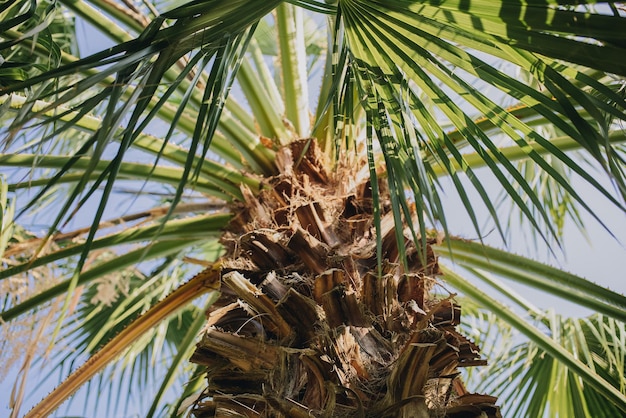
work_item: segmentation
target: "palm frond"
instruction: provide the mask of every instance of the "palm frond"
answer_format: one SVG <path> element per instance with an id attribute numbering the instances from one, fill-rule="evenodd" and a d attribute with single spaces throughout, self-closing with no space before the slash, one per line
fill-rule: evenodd
<path id="1" fill-rule="evenodd" d="M 581 380 L 532 341 L 514 342 L 520 338 L 509 336 L 507 341 L 498 337 L 502 330 L 506 333 L 510 327 L 495 314 L 489 314 L 479 309 L 468 309 L 463 327 L 474 331 L 474 335 L 481 340 L 486 339 L 503 348 L 492 353 L 489 366 L 469 378 L 482 390 L 499 394 L 504 401 L 503 409 L 508 416 L 566 416 L 579 417 L 594 416 L 607 418 L 623 414 L 618 407 L 604 400 L 603 395 Z M 552 339 L 582 361 L 591 369 L 624 394 L 624 328 L 623 323 L 599 314 L 583 318 L 566 318 L 549 311 L 539 313 Z"/>
<path id="2" fill-rule="evenodd" d="M 534 4 L 522 12 L 504 2 L 472 2 L 470 6 L 457 2 L 442 2 L 436 5 L 426 2 L 345 2 L 339 5 L 353 64 L 362 88 L 362 103 L 378 120 L 375 124 L 392 129 L 386 134 L 378 133 L 382 150 L 390 154 L 407 155 L 402 162 L 414 173 L 429 173 L 429 165 L 420 162 L 421 153 L 428 152 L 435 162 L 452 176 L 457 175 L 452 163 L 456 163 L 467 176 L 498 224 L 496 215 L 489 198 L 459 150 L 462 146 L 439 128 L 448 123 L 497 178 L 501 187 L 545 238 L 556 235 L 549 215 L 536 193 L 521 173 L 501 152 L 493 138 L 501 136 L 516 144 L 523 153 L 549 175 L 583 207 L 590 209 L 565 178 L 533 149 L 534 144 L 545 147 L 552 155 L 593 185 L 623 210 L 623 205 L 574 162 L 535 130 L 472 85 L 472 77 L 477 77 L 517 103 L 554 124 L 594 156 L 611 175 L 623 194 L 624 180 L 614 150 L 606 140 L 608 133 L 604 112 L 623 121 L 626 107 L 622 95 L 603 85 L 607 76 L 537 54 L 539 52 L 563 60 L 568 58 L 576 64 L 590 64 L 586 59 L 554 52 L 566 44 L 587 56 L 623 47 L 606 33 L 604 23 L 615 25 L 622 21 L 621 17 L 571 10 L 550 4 L 542 5 Z M 522 84 L 512 75 L 497 69 L 483 58 L 489 55 L 509 61 L 512 67 L 529 74 L 538 87 Z M 443 215 L 437 206 L 436 189 L 429 197 L 425 184 L 433 184 L 432 174 L 415 194 L 415 201 L 424 201 L 428 213 L 440 219 Z M 609 62 L 593 67 L 624 74 L 624 63 Z M 477 113 L 497 130 L 488 136 L 475 121 Z M 442 118 L 434 119 L 424 111 L 433 106 Z M 469 201 L 463 199 L 467 210 L 479 231 Z M 538 16 L 550 16 L 548 22 L 535 27 Z M 400 119 L 405 103 L 409 104 L 407 117 Z M 535 45 L 539 39 L 552 44 L 548 47 Z M 562 33 L 581 35 L 575 39 Z M 373 99 L 364 99 L 369 90 Z M 579 79 L 583 79 L 588 83 L 581 87 Z M 462 186 L 457 186 L 457 191 L 463 196 Z M 538 215 L 545 228 L 534 219 Z M 574 22 L 579 16 L 586 23 Z M 403 129 L 407 132 L 415 130 L 416 134 L 404 134 Z M 585 39 L 595 37 L 592 43 Z M 512 187 L 511 178 L 518 188 Z"/>
<path id="3" fill-rule="evenodd" d="M 310 128 L 308 83 L 307 79 L 306 46 L 303 32 L 300 28 L 304 25 L 303 10 L 287 4 L 281 4 L 276 10 L 276 14 L 278 33 L 277 33 L 280 49 L 282 89 L 285 100 L 285 116 L 292 124 L 297 137 L 304 137 L 309 134 Z"/>
<path id="4" fill-rule="evenodd" d="M 552 337 L 545 334 L 526 320 L 518 315 L 506 306 L 472 285 L 464 278 L 446 267 L 442 267 L 446 281 L 459 290 L 465 295 L 474 299 L 477 303 L 494 312 L 500 318 L 508 323 L 529 339 L 538 348 L 549 355 L 550 362 L 558 363 L 562 371 L 563 370 L 575 380 L 580 379 L 592 388 L 595 393 L 604 398 L 606 403 L 611 403 L 611 407 L 626 413 L 626 395 L 621 384 L 614 385 L 595 372 L 593 364 L 589 365 L 583 363 L 584 359 L 569 351 L 562 345 L 555 341 L 555 335 L 561 335 L 560 331 L 552 329 Z M 553 391 L 546 381 L 546 367 L 537 370 L 544 375 L 533 380 L 532 384 L 537 386 L 537 394 L 543 398 L 553 392 L 557 398 L 549 397 L 563 403 L 567 406 L 566 412 L 574 409 L 581 404 L 574 402 L 574 398 L 558 399 L 563 393 Z M 540 402 L 535 402 L 532 407 L 537 408 L 541 405 L 545 405 L 545 399 Z M 538 410 L 532 410 L 533 416 L 541 416 Z M 572 333 L 564 333 L 566 337 Z M 520 411 L 516 409 L 515 416 Z M 519 408 L 524 407 L 520 403 Z M 523 385 L 515 387 L 525 387 Z"/>
<path id="5" fill-rule="evenodd" d="M 504 251 L 488 246 L 456 239 L 449 242 L 448 246 L 443 245 L 436 248 L 441 254 L 451 258 L 457 264 L 472 269 L 482 269 L 535 288 L 539 289 L 607 315 L 621 321 L 626 321 L 626 297 L 573 274 L 568 273 L 553 267 Z"/>
<path id="6" fill-rule="evenodd" d="M 161 321 L 205 292 L 219 290 L 219 268 L 213 268 L 204 271 L 177 289 L 165 299 L 154 306 L 144 315 L 130 324 L 105 345 L 106 349 L 102 349 L 95 355 L 90 358 L 89 362 L 77 370 L 48 396 L 45 402 L 40 403 L 25 416 L 32 417 L 51 414 L 64 401 L 84 383 L 88 381 L 111 361 L 131 345 L 135 339 L 144 334 L 145 330 L 153 327 Z"/>

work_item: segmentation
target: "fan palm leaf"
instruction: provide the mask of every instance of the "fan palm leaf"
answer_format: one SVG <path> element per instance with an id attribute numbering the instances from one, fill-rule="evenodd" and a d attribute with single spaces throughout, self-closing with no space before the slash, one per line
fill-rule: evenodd
<path id="1" fill-rule="evenodd" d="M 596 389 L 580 380 L 578 376 L 539 348 L 539 343 L 532 340 L 519 343 L 517 338 L 510 334 L 511 328 L 500 318 L 487 311 L 471 308 L 471 303 L 467 303 L 466 327 L 471 328 L 472 335 L 479 341 L 490 341 L 500 348 L 489 357 L 499 359 L 471 377 L 484 390 L 503 395 L 514 381 L 518 390 L 511 391 L 501 398 L 507 399 L 503 408 L 512 416 L 555 416 L 566 413 L 572 416 L 592 416 L 605 417 L 618 416 L 622 413 L 613 404 L 602 401 Z M 624 381 L 623 322 L 598 314 L 582 318 L 564 318 L 552 311 L 530 310 L 538 326 L 545 329 L 554 340 L 605 380 L 616 389 L 623 391 Z M 521 302 L 524 308 L 529 308 L 528 302 Z M 498 335 L 507 335 L 507 339 L 500 339 Z M 500 371 L 507 370 L 507 374 Z"/>

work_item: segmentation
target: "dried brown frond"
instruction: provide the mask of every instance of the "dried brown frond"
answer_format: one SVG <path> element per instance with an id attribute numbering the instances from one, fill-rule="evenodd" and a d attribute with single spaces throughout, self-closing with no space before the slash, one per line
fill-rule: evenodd
<path id="1" fill-rule="evenodd" d="M 355 417 L 500 417 L 495 398 L 468 394 L 459 379 L 458 367 L 483 364 L 477 346 L 455 330 L 460 320 L 460 308 L 451 296 L 439 300 L 430 293 L 439 271 L 436 256 L 430 246 L 441 237 L 428 237 L 426 249 L 405 230 L 403 243 L 397 243 L 392 215 L 382 182 L 381 235 L 384 259 L 379 272 L 376 256 L 376 239 L 370 183 L 350 181 L 359 169 L 340 168 L 329 173 L 314 140 L 301 140 L 278 152 L 280 174 L 268 180 L 259 195 L 244 190 L 245 201 L 223 239 L 229 250 L 223 262 L 222 295 L 210 312 L 207 329 L 191 360 L 207 367 L 208 388 L 199 399 L 193 412 L 198 417 L 242 416 L 247 417 Z M 406 247 L 408 270 L 400 263 L 398 245 Z"/>

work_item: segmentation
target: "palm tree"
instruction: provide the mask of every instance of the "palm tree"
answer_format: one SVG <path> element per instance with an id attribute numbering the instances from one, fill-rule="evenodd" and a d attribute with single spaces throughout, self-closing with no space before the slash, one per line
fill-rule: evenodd
<path id="1" fill-rule="evenodd" d="M 471 393 L 460 377 L 459 367 L 485 364 L 477 344 L 459 331 L 460 308 L 449 285 L 511 325 L 573 376 L 568 382 L 584 386 L 576 404 L 598 416 L 626 410 L 626 392 L 619 361 L 586 361 L 574 347 L 539 329 L 550 322 L 483 272 L 488 271 L 547 291 L 604 315 L 590 326 L 569 328 L 599 342 L 593 358 L 624 347 L 623 332 L 610 339 L 592 329 L 624 325 L 625 297 L 574 275 L 484 244 L 460 239 L 449 228 L 446 194 L 455 194 L 479 237 L 489 227 L 510 243 L 503 213 L 518 214 L 556 252 L 564 219 L 582 209 L 594 215 L 593 207 L 569 180 L 575 176 L 588 183 L 621 211 L 625 211 L 624 150 L 626 43 L 623 6 L 615 2 L 407 1 L 283 1 L 203 0 L 174 5 L 63 1 L 59 3 L 13 1 L 2 7 L 0 89 L 5 153 L 0 156 L 2 167 L 17 167 L 2 185 L 2 272 L 4 353 L 26 351 L 17 364 L 27 371 L 43 353 L 67 378 L 26 416 L 48 415 L 85 383 L 118 391 L 158 380 L 145 415 L 193 413 L 197 416 L 501 416 L 495 396 Z M 114 46 L 79 59 L 68 10 L 112 38 Z M 16 383 L 12 414 L 17 415 L 26 387 L 25 372 Z M 309 76 L 322 73 L 316 107 L 311 106 Z M 491 288 L 523 307 L 516 312 L 484 289 Z M 614 187 L 609 190 L 588 167 L 599 169 Z M 46 233 L 34 233 L 28 223 L 45 223 Z M 517 393 L 515 379 L 503 396 L 514 399 Z M 179 388 L 174 401 L 164 399 L 167 390 Z M 505 197 L 498 204 L 488 182 Z M 481 212 L 488 213 L 491 223 L 482 228 Z M 111 384 L 106 374 L 121 369 Z"/>

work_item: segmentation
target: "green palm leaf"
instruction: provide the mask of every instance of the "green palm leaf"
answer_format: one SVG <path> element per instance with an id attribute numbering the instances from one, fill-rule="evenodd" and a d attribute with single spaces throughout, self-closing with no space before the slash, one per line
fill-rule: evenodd
<path id="1" fill-rule="evenodd" d="M 543 351 L 549 355 L 550 363 L 555 362 L 563 373 L 573 376 L 574 382 L 568 382 L 570 385 L 577 380 L 582 380 L 592 388 L 596 398 L 600 393 L 617 410 L 626 411 L 626 396 L 623 391 L 623 382 L 614 386 L 594 371 L 593 366 L 587 367 L 578 356 L 568 351 L 563 343 L 559 344 L 507 307 L 471 285 L 462 277 L 445 267 L 443 271 L 448 282 L 486 308 L 495 312 L 503 320 L 511 324 Z M 539 409 L 545 407 L 546 403 L 554 405 L 556 400 L 555 410 L 560 410 L 562 414 L 576 410 L 581 411 L 573 397 L 569 397 L 561 392 L 551 390 L 550 379 L 546 382 L 545 375 L 534 378 L 531 385 L 536 385 L 537 396 L 545 396 L 550 393 L 549 398 L 532 403 L 531 414 L 540 413 Z M 524 406 L 520 404 L 513 415 L 517 415 Z M 563 337 L 567 338 L 571 333 L 564 332 Z M 553 334 L 561 335 L 559 331 L 553 330 Z M 543 368 L 539 371 L 544 374 L 547 370 Z M 529 394 L 523 394 L 522 398 L 530 396 Z M 535 392 L 533 387 L 528 393 Z M 582 383 L 576 383 L 579 388 Z M 575 391 L 574 396 L 579 395 Z M 553 321 L 553 325 L 558 326 Z M 618 375 L 622 372 L 618 371 Z"/>
<path id="2" fill-rule="evenodd" d="M 623 413 L 615 405 L 604 400 L 604 393 L 597 391 L 549 355 L 534 342 L 516 343 L 517 338 L 510 336 L 507 342 L 496 337 L 501 327 L 506 330 L 507 326 L 496 316 L 487 315 L 479 310 L 472 310 L 466 322 L 474 330 L 490 330 L 477 336 L 481 339 L 497 338 L 496 344 L 506 346 L 490 357 L 494 360 L 488 368 L 473 376 L 480 390 L 499 393 L 502 398 L 507 400 L 504 406 L 511 416 L 561 416 L 584 417 L 588 416 L 607 417 L 618 416 Z M 584 318 L 564 318 L 550 311 L 545 313 L 537 312 L 551 338 L 563 346 L 612 386 L 624 393 L 624 323 L 597 314 Z M 509 390 L 512 381 L 518 390 Z"/>

